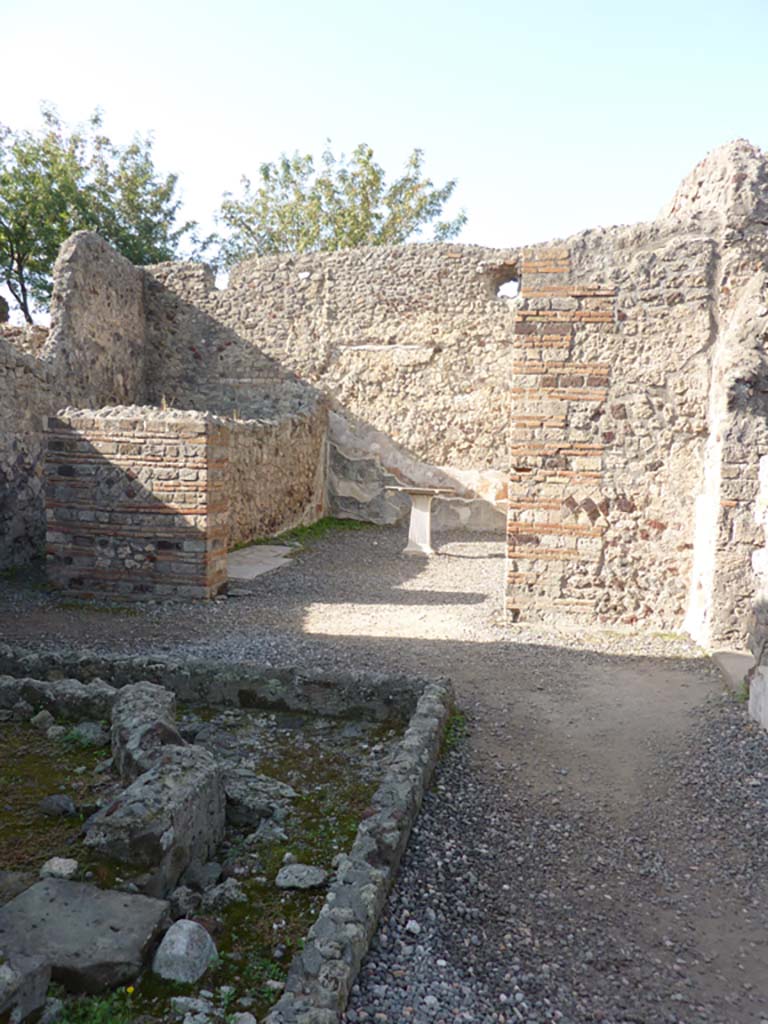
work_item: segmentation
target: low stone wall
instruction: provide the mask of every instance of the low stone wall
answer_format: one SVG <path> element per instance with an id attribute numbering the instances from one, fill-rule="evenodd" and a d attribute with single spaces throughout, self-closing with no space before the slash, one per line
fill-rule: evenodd
<path id="1" fill-rule="evenodd" d="M 112 658 L 86 653 L 27 653 L 0 644 L 0 674 L 56 680 L 74 674 L 83 680 L 99 678 L 119 687 L 145 679 L 161 682 L 184 700 L 317 712 L 332 716 L 408 720 L 407 731 L 390 759 L 350 851 L 341 855 L 322 909 L 290 967 L 284 993 L 265 1019 L 268 1024 L 337 1024 L 375 930 L 438 757 L 452 706 L 453 692 L 449 682 L 412 677 L 362 674 L 340 678 L 302 674 L 292 669 L 261 668 L 249 662 L 226 665 L 197 662 L 173 663 L 151 658 Z"/>
<path id="2" fill-rule="evenodd" d="M 227 489 L 229 503 L 228 526 L 228 548 L 257 538 L 272 536 L 299 525 L 311 523 L 323 516 L 325 508 L 325 483 L 327 412 L 324 403 L 318 401 L 310 412 L 270 420 L 228 421 L 229 431 Z"/>
<path id="3" fill-rule="evenodd" d="M 56 586 L 83 596 L 101 594 L 134 599 L 164 597 L 212 597 L 227 583 L 227 550 L 235 545 L 316 520 L 324 511 L 326 408 L 319 401 L 310 414 L 289 416 L 273 421 L 237 421 L 194 412 L 164 411 L 146 407 L 115 407 L 96 411 L 68 410 L 48 419 L 46 471 L 47 545 L 49 576 Z"/>
<path id="4" fill-rule="evenodd" d="M 174 596 L 211 597 L 226 584 L 227 518 L 226 492 L 229 433 L 223 420 L 197 413 L 162 412 L 155 409 L 122 407 L 97 411 L 66 411 L 47 421 L 46 491 L 48 572 L 53 583 L 68 592 L 84 595 L 106 594 L 127 598 Z"/>

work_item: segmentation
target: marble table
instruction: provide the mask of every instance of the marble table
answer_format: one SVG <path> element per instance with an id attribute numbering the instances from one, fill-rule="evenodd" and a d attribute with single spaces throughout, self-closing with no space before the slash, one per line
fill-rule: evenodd
<path id="1" fill-rule="evenodd" d="M 411 506 L 408 543 L 402 553 L 407 556 L 428 556 L 435 553 L 431 545 L 431 506 L 433 498 L 440 495 L 456 495 L 456 491 L 449 488 L 436 488 L 402 485 L 398 486 L 388 485 L 385 490 L 405 493 L 410 497 Z"/>

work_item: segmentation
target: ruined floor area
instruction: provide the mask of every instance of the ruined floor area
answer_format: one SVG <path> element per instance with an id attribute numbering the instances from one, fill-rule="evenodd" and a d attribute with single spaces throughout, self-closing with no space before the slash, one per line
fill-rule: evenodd
<path id="1" fill-rule="evenodd" d="M 409 846 L 401 874 L 346 1015 L 347 1022 L 562 1021 L 572 1024 L 760 1024 L 768 1019 L 767 876 L 768 846 L 768 737 L 747 720 L 744 704 L 725 696 L 716 668 L 687 642 L 669 636 L 569 635 L 521 626 L 506 629 L 501 621 L 503 544 L 495 538 L 437 535 L 441 555 L 427 564 L 399 557 L 406 538 L 399 530 L 371 529 L 329 535 L 292 559 L 289 567 L 236 588 L 236 595 L 208 606 L 158 606 L 105 612 L 49 595 L 24 578 L 0 583 L 0 636 L 15 643 L 70 644 L 146 653 L 177 653 L 365 671 L 385 668 L 452 677 L 469 726 L 444 761 Z"/>

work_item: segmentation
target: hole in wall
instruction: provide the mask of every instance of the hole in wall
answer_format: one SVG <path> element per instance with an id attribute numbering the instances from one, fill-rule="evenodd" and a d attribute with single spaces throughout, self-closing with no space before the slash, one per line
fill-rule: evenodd
<path id="1" fill-rule="evenodd" d="M 484 271 L 485 277 L 491 295 L 495 298 L 505 301 L 513 300 L 518 297 L 520 289 L 520 276 L 518 264 L 514 263 L 503 263 L 492 266 L 485 266 Z"/>
<path id="2" fill-rule="evenodd" d="M 510 300 L 518 297 L 520 289 L 520 284 L 519 280 L 513 279 L 502 283 L 497 289 L 496 295 L 498 299 Z"/>

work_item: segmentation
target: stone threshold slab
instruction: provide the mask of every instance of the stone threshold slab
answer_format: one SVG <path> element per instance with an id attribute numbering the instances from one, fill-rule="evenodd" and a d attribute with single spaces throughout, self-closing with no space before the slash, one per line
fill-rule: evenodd
<path id="1" fill-rule="evenodd" d="M 252 580 L 263 574 L 281 568 L 287 564 L 289 556 L 296 549 L 283 545 L 254 545 L 229 553 L 227 559 L 228 579 L 245 581 Z"/>

